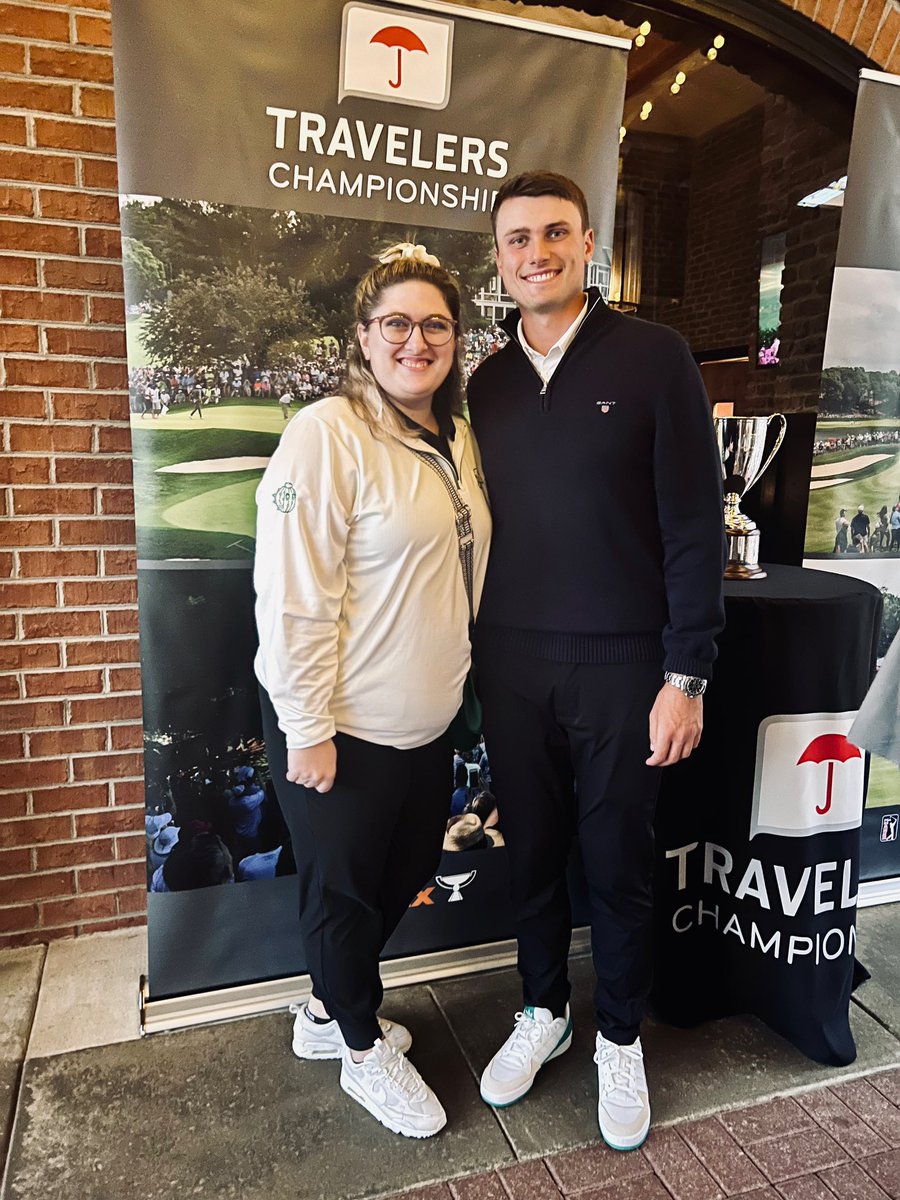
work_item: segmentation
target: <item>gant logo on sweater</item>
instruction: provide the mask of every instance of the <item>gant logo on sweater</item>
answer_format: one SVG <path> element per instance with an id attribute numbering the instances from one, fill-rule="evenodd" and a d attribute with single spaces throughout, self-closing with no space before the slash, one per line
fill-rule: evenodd
<path id="1" fill-rule="evenodd" d="M 616 401 L 599 400 L 595 403 L 602 413 L 606 414 L 616 405 Z"/>

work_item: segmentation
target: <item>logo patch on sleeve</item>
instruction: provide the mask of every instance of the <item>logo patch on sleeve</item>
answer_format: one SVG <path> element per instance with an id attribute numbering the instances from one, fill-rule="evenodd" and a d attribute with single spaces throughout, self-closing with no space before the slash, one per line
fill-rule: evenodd
<path id="1" fill-rule="evenodd" d="M 297 494 L 293 485 L 289 482 L 284 482 L 273 494 L 273 503 L 277 510 L 286 515 L 295 509 L 297 500 Z"/>

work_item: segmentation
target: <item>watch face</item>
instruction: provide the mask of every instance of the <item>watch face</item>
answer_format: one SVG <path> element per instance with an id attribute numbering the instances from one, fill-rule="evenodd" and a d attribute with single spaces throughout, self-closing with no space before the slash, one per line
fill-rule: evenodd
<path id="1" fill-rule="evenodd" d="M 693 679 L 687 679 L 685 688 L 686 694 L 691 698 L 696 698 L 704 694 L 705 688 L 705 681 Z"/>

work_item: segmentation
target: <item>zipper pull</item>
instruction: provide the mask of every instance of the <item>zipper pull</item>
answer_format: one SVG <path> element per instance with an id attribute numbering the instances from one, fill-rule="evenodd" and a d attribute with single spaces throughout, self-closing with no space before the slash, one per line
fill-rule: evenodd
<path id="1" fill-rule="evenodd" d="M 539 393 L 541 404 L 541 411 L 545 412 L 549 411 L 550 407 L 549 399 L 547 397 L 547 393 L 549 380 L 543 381 L 542 387 Z"/>

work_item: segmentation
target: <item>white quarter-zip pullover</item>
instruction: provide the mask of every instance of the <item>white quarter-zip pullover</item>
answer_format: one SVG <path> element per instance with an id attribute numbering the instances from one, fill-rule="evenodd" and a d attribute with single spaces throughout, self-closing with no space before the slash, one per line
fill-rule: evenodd
<path id="1" fill-rule="evenodd" d="M 304 408 L 287 426 L 257 491 L 256 614 L 260 643 L 254 670 L 271 699 L 289 748 L 305 748 L 329 739 L 337 730 L 371 742 L 407 749 L 427 744 L 443 732 L 457 712 L 470 660 L 467 599 L 461 571 L 453 505 L 439 477 L 409 449 L 431 451 L 423 440 L 386 434 L 377 439 L 343 397 L 330 397 Z M 473 435 L 467 423 L 456 418 L 452 452 L 461 499 L 471 507 L 474 536 L 475 605 L 480 600 L 490 537 L 490 516 L 480 474 Z"/>

